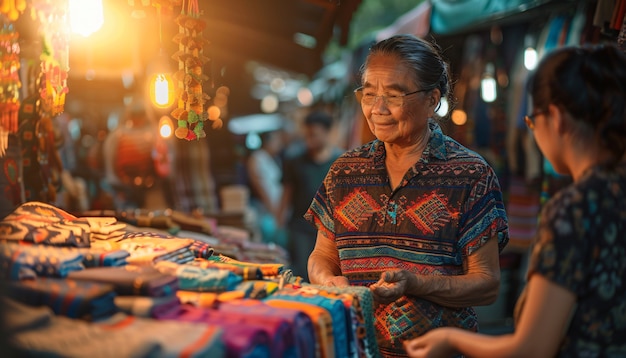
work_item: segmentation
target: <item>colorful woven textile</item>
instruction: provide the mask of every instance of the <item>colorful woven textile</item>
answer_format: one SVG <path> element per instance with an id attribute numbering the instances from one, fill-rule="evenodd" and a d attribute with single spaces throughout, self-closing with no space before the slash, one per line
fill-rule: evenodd
<path id="1" fill-rule="evenodd" d="M 221 262 L 210 260 L 197 259 L 189 263 L 203 268 L 213 268 L 224 269 L 229 270 L 241 277 L 245 280 L 258 280 L 262 279 L 263 275 L 260 267 L 252 266 L 244 266 L 237 264 Z"/>
<path id="2" fill-rule="evenodd" d="M 235 314 L 244 314 L 255 320 L 263 322 L 269 317 L 275 317 L 286 320 L 291 325 L 293 336 L 288 338 L 294 340 L 293 346 L 295 350 L 292 354 L 300 358 L 311 358 L 315 357 L 316 352 L 315 348 L 316 342 L 314 326 L 310 318 L 305 313 L 295 309 L 282 308 L 270 306 L 259 300 L 247 299 L 241 299 L 219 304 L 219 311 Z"/>
<path id="3" fill-rule="evenodd" d="M 201 322 L 213 324 L 219 324 L 224 331 L 223 341 L 227 349 L 227 357 L 282 357 L 287 348 L 285 336 L 289 334 L 289 327 L 285 322 L 277 321 L 257 321 L 248 319 L 245 315 L 228 314 L 214 310 L 195 307 L 188 305 L 182 305 L 162 316 L 161 319 L 188 322 Z"/>
<path id="4" fill-rule="evenodd" d="M 215 324 L 165 321 L 129 316 L 119 313 L 105 320 L 94 323 L 54 315 L 48 307 L 30 307 L 9 299 L 5 299 L 1 302 L 6 309 L 3 325 L 11 337 L 11 343 L 31 356 L 82 357 L 106 358 L 111 357 L 225 357 L 225 349 L 222 340 L 222 328 Z"/>
<path id="5" fill-rule="evenodd" d="M 83 263 L 83 255 L 73 250 L 66 248 L 42 245 L 23 245 L 12 243 L 0 243 L 0 278 L 11 280 L 32 279 L 38 276 L 57 277 L 66 277 L 70 272 L 84 269 Z"/>
<path id="6" fill-rule="evenodd" d="M 142 317 L 155 318 L 159 318 L 163 312 L 170 311 L 180 304 L 178 297 L 174 295 L 157 297 L 133 296 L 116 296 L 114 299 L 114 304 L 120 311 L 130 315 Z"/>
<path id="7" fill-rule="evenodd" d="M 85 267 L 119 266 L 123 266 L 127 264 L 127 259 L 130 255 L 127 251 L 123 250 L 110 250 L 110 251 L 91 248 L 77 248 L 76 251 L 83 255 L 83 263 Z"/>
<path id="8" fill-rule="evenodd" d="M 205 292 L 222 292 L 232 290 L 242 281 L 241 277 L 228 270 L 212 268 L 204 268 L 196 266 L 183 264 L 181 265 L 171 262 L 165 261 L 160 261 L 153 266 L 162 273 L 178 277 L 179 283 L 179 288 L 183 290 Z"/>
<path id="9" fill-rule="evenodd" d="M 17 208 L 0 222 L 0 240 L 11 241 L 23 241 L 33 243 L 60 246 L 90 247 L 90 228 L 89 223 L 86 219 L 78 218 L 62 210 L 51 205 L 40 202 L 28 202 L 21 205 Z"/>
<path id="10" fill-rule="evenodd" d="M 219 254 L 220 255 L 214 255 L 208 258 L 208 260 L 216 262 L 225 263 L 242 267 L 256 268 L 260 269 L 264 277 L 275 277 L 281 274 L 284 268 L 284 264 L 275 264 L 269 263 L 259 264 L 247 262 L 239 261 L 223 255 Z"/>
<path id="11" fill-rule="evenodd" d="M 327 358 L 335 358 L 335 347 L 333 331 L 333 320 L 330 313 L 325 309 L 314 304 L 303 302 L 273 298 L 269 298 L 263 302 L 271 306 L 280 308 L 295 309 L 304 312 L 310 318 L 314 325 L 316 339 L 316 343 L 315 347 L 316 351 L 316 357 Z"/>
<path id="12" fill-rule="evenodd" d="M 349 349 L 349 338 L 348 327 L 351 320 L 349 310 L 346 309 L 343 302 L 339 299 L 320 295 L 320 291 L 311 287 L 304 287 L 296 289 L 286 287 L 273 294 L 270 299 L 290 300 L 298 302 L 302 302 L 312 304 L 327 310 L 332 318 L 334 350 L 336 357 L 347 357 Z"/>
<path id="13" fill-rule="evenodd" d="M 336 298 L 342 301 L 350 313 L 350 323 L 351 327 L 347 330 L 352 341 L 350 345 L 351 350 L 349 355 L 361 357 L 379 357 L 380 353 L 378 349 L 378 344 L 376 340 L 376 331 L 374 327 L 374 301 L 370 289 L 366 287 L 358 286 L 338 287 L 330 286 L 306 285 L 304 286 L 309 289 L 316 289 L 318 294 L 323 296 Z"/>
<path id="14" fill-rule="evenodd" d="M 76 271 L 69 274 L 68 278 L 76 280 L 106 283 L 113 285 L 118 295 L 131 295 L 157 297 L 174 295 L 178 287 L 178 278 L 175 276 L 164 274 L 152 267 L 148 266 L 127 265 L 122 267 L 102 267 L 90 268 L 80 271 Z"/>
<path id="15" fill-rule="evenodd" d="M 7 283 L 6 296 L 31 306 L 46 306 L 51 308 L 55 314 L 88 320 L 95 320 L 110 316 L 117 311 L 114 302 L 115 293 L 111 285 L 89 282 L 83 282 L 66 279 L 44 278 L 38 278 Z"/>
<path id="16" fill-rule="evenodd" d="M 436 122 L 429 121 L 431 135 L 421 157 L 406 173 L 399 185 L 392 190 L 385 163 L 386 155 L 384 143 L 376 140 L 345 153 L 334 163 L 304 216 L 337 245 L 342 275 L 346 276 L 352 285 L 368 286 L 378 281 L 382 273 L 391 269 L 404 269 L 421 275 L 461 275 L 465 272 L 464 261 L 489 240 L 497 240 L 501 250 L 509 239 L 507 219 L 498 179 L 493 170 L 484 159 L 443 134 Z M 380 352 L 389 356 L 406 355 L 401 341 L 420 335 L 443 324 L 473 330 L 478 326 L 473 308 L 453 309 L 411 297 L 403 297 L 396 302 L 376 309 L 378 342 Z"/>
<path id="17" fill-rule="evenodd" d="M 126 261 L 130 264 L 139 265 L 151 265 L 156 262 L 163 260 L 174 261 L 180 263 L 192 261 L 194 258 L 193 252 L 190 250 L 193 240 L 173 237 L 164 238 L 164 235 L 148 232 L 127 232 L 122 239 L 116 241 L 108 240 L 97 240 L 92 242 L 91 248 L 110 251 L 113 250 L 122 250 L 126 251 L 130 254 Z"/>

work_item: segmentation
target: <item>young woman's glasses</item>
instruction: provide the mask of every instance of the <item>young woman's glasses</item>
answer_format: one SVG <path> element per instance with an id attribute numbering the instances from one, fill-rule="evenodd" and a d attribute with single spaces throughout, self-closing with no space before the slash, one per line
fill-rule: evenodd
<path id="1" fill-rule="evenodd" d="M 540 115 L 545 113 L 545 111 L 538 111 L 536 112 L 525 116 L 524 119 L 525 123 L 530 130 L 534 130 L 535 126 L 535 120 L 536 116 Z"/>
<path id="2" fill-rule="evenodd" d="M 388 107 L 402 107 L 405 97 L 421 92 L 428 91 L 428 89 L 422 89 L 402 94 L 392 95 L 382 95 L 378 96 L 373 93 L 363 93 L 363 87 L 360 87 L 356 89 L 355 88 L 354 92 L 357 99 L 362 105 L 371 106 L 375 104 L 379 98 L 383 100 L 384 104 Z"/>

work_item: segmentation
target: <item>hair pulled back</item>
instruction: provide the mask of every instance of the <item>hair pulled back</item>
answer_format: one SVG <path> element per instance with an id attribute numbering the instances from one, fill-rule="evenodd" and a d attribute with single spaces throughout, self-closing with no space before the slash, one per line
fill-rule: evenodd
<path id="1" fill-rule="evenodd" d="M 380 41 L 372 46 L 362 67 L 360 72 L 362 77 L 369 64 L 371 58 L 377 56 L 391 56 L 395 57 L 408 68 L 412 70 L 412 75 L 416 83 L 420 89 L 428 90 L 439 89 L 442 98 L 448 98 L 450 89 L 449 66 L 446 60 L 442 56 L 440 47 L 436 44 L 409 34 L 400 34 Z"/>
<path id="2" fill-rule="evenodd" d="M 623 158 L 626 148 L 626 55 L 615 46 L 610 44 L 579 47 L 565 47 L 552 51 L 540 63 L 531 80 L 530 87 L 534 107 L 538 110 L 546 110 L 550 104 L 556 105 L 568 113 L 583 129 L 575 134 L 582 135 L 592 133 L 599 141 L 600 145 L 611 152 L 613 159 L 610 164 L 615 164 Z"/>

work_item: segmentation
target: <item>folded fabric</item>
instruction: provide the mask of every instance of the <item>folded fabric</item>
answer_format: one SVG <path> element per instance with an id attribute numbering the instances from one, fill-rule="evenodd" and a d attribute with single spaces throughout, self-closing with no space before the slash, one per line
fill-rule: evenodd
<path id="1" fill-rule="evenodd" d="M 255 266 L 243 266 L 236 264 L 203 259 L 197 259 L 189 263 L 203 268 L 212 268 L 225 269 L 231 271 L 241 277 L 245 280 L 259 280 L 263 278 L 263 275 L 260 268 Z"/>
<path id="2" fill-rule="evenodd" d="M 255 320 L 263 322 L 269 317 L 273 317 L 287 320 L 292 327 L 293 337 L 288 337 L 288 339 L 294 339 L 293 346 L 296 351 L 292 353 L 297 357 L 306 358 L 314 358 L 316 355 L 315 347 L 316 343 L 315 331 L 313 323 L 310 318 L 304 312 L 291 308 L 273 307 L 259 300 L 249 299 L 242 299 L 221 303 L 218 306 L 219 311 L 235 314 L 245 315 Z"/>
<path id="3" fill-rule="evenodd" d="M 122 239 L 116 241 L 104 240 L 96 240 L 92 241 L 92 248 L 109 251 L 114 250 L 124 250 L 129 252 L 127 263 L 137 265 L 150 265 L 160 260 L 170 260 L 179 259 L 184 262 L 193 260 L 193 254 L 189 249 L 194 240 L 171 237 L 164 237 L 153 233 L 143 232 L 127 232 Z"/>
<path id="4" fill-rule="evenodd" d="M 115 305 L 120 311 L 130 315 L 142 317 L 154 318 L 158 318 L 162 313 L 170 310 L 181 304 L 177 296 L 173 295 L 168 296 L 158 297 L 132 296 L 119 296 L 115 297 L 114 302 Z"/>
<path id="5" fill-rule="evenodd" d="M 242 292 L 242 298 L 261 299 L 266 298 L 278 290 L 279 284 L 275 282 L 271 281 L 263 280 L 247 280 L 249 281 L 244 281 L 237 286 L 234 290 Z"/>
<path id="6" fill-rule="evenodd" d="M 65 277 L 70 272 L 84 269 L 83 260 L 83 255 L 69 248 L 41 245 L 27 245 L 12 243 L 0 243 L 0 278 L 11 280 L 32 279 L 38 276 L 57 277 Z"/>
<path id="7" fill-rule="evenodd" d="M 316 340 L 315 351 L 316 349 L 316 357 L 327 358 L 335 358 L 335 346 L 333 332 L 333 320 L 329 312 L 325 309 L 314 304 L 289 300 L 270 298 L 263 301 L 270 306 L 282 308 L 295 309 L 303 312 L 308 316 L 309 316 L 314 325 Z"/>
<path id="8" fill-rule="evenodd" d="M 115 293 L 112 285 L 90 282 L 83 282 L 66 279 L 44 278 L 33 279 L 11 282 L 7 282 L 6 296 L 31 306 L 46 306 L 52 309 L 55 314 L 75 318 L 87 320 L 96 320 L 110 316 L 117 311 L 114 302 Z"/>
<path id="9" fill-rule="evenodd" d="M 3 324 L 13 345 L 29 356 L 98 357 L 203 357 L 224 357 L 226 353 L 222 339 L 223 329 L 217 324 L 164 321 L 125 315 L 120 313 L 100 322 L 92 323 L 54 315 L 48 307 L 30 307 L 6 298 L 1 302 L 6 310 Z"/>
<path id="10" fill-rule="evenodd" d="M 213 268 L 206 268 L 185 264 L 179 264 L 167 261 L 162 261 L 155 264 L 154 268 L 162 273 L 178 277 L 180 289 L 184 290 L 204 292 L 222 292 L 232 290 L 242 281 L 241 277 L 236 275 L 231 271 Z"/>
<path id="11" fill-rule="evenodd" d="M 156 263 L 162 261 L 168 261 L 180 264 L 184 264 L 193 261 L 195 257 L 193 252 L 191 246 L 187 246 L 189 247 L 184 247 L 179 249 L 172 252 L 161 255 L 154 258 L 153 263 Z M 141 260 L 138 264 L 142 263 Z"/>
<path id="12" fill-rule="evenodd" d="M 89 222 L 85 219 L 79 218 L 49 204 L 34 201 L 22 204 L 0 222 L 0 239 L 4 241 L 13 242 L 24 242 L 59 246 L 90 247 L 90 229 Z"/>
<path id="13" fill-rule="evenodd" d="M 195 241 L 192 244 L 190 249 L 194 256 L 194 258 L 202 258 L 202 259 L 210 257 L 213 253 L 214 249 L 208 244 L 203 242 Z"/>
<path id="14" fill-rule="evenodd" d="M 128 295 L 156 297 L 175 295 L 175 293 L 178 288 L 178 277 L 161 273 L 153 267 L 145 266 L 126 265 L 121 267 L 96 267 L 70 273 L 67 278 L 83 281 L 88 281 L 112 284 L 117 294 L 121 296 Z"/>
<path id="15" fill-rule="evenodd" d="M 374 323 L 374 303 L 372 293 L 368 287 L 360 286 L 354 286 L 338 287 L 310 285 L 319 289 L 324 294 L 331 292 L 343 295 L 348 294 L 353 295 L 356 302 L 353 302 L 351 307 L 355 310 L 353 317 L 353 330 L 359 348 L 364 344 L 365 355 L 371 357 L 379 356 L 379 352 Z M 360 348 L 358 353 L 361 353 Z M 361 313 L 359 314 L 359 309 Z"/>
<path id="16" fill-rule="evenodd" d="M 333 333 L 335 353 L 336 357 L 344 357 L 348 356 L 349 339 L 350 313 L 345 307 L 343 302 L 339 299 L 319 295 L 319 289 L 304 287 L 296 289 L 287 287 L 280 290 L 273 294 L 270 298 L 275 299 L 290 300 L 313 304 L 325 309 L 328 311 L 332 318 Z"/>
<path id="17" fill-rule="evenodd" d="M 78 248 L 74 250 L 76 250 L 83 255 L 83 263 L 85 267 L 119 266 L 123 266 L 127 264 L 127 259 L 130 255 L 128 251 L 122 250 L 105 250 L 93 248 Z"/>
<path id="18" fill-rule="evenodd" d="M 237 266 L 242 267 L 257 268 L 261 270 L 263 277 L 275 277 L 279 275 L 284 270 L 284 265 L 280 263 L 264 263 L 260 264 L 249 262 L 240 261 L 220 254 L 207 258 L 207 260 L 215 262 L 226 263 Z"/>
<path id="19" fill-rule="evenodd" d="M 293 337 L 292 328 L 286 320 L 278 318 L 267 317 L 263 321 L 241 314 L 221 312 L 216 310 L 196 307 L 188 305 L 181 305 L 161 318 L 189 322 L 203 322 L 211 324 L 219 324 L 224 330 L 224 342 L 227 348 L 227 357 L 234 357 L 253 356 L 246 352 L 252 352 L 259 353 L 265 351 L 264 346 L 268 348 L 267 353 L 266 357 L 295 357 L 295 349 L 290 344 L 289 336 Z M 253 340 L 247 343 L 241 339 L 243 334 L 253 336 L 247 338 Z M 258 345 L 262 343 L 261 347 L 252 347 L 251 344 Z M 264 338 L 259 342 L 260 337 Z"/>

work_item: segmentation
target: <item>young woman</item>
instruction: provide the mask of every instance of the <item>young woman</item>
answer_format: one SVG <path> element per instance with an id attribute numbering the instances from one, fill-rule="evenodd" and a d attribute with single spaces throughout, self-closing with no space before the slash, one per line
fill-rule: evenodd
<path id="1" fill-rule="evenodd" d="M 610 44 L 593 47 L 559 49 L 552 52 L 542 61 L 534 75 L 531 89 L 534 111 L 525 119 L 541 151 L 559 173 L 571 175 L 574 183 L 558 193 L 546 204 L 541 213 L 538 232 L 532 253 L 525 293 L 518 302 L 519 313 L 514 333 L 501 336 L 485 336 L 453 328 L 435 329 L 420 337 L 404 342 L 409 357 L 444 357 L 459 353 L 474 357 L 626 357 L 626 55 Z"/>

